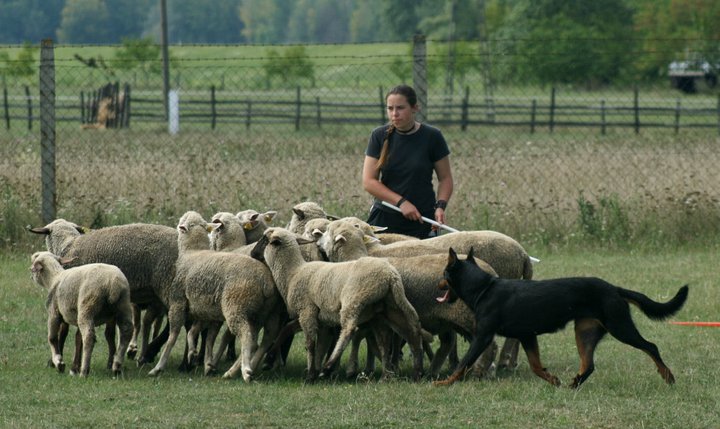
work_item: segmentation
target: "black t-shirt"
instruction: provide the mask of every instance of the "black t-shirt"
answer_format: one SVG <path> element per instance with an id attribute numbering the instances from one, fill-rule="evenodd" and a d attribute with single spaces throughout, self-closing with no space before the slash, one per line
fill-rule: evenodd
<path id="1" fill-rule="evenodd" d="M 429 218 L 434 218 L 435 193 L 433 187 L 433 181 L 434 163 L 449 155 L 450 151 L 442 134 L 438 129 L 422 123 L 416 133 L 408 134 L 401 134 L 396 131 L 389 137 L 389 154 L 386 164 L 380 171 L 380 181 L 390 189 L 404 197 L 418 208 L 422 215 Z M 376 128 L 371 134 L 365 155 L 379 159 L 388 125 Z"/>

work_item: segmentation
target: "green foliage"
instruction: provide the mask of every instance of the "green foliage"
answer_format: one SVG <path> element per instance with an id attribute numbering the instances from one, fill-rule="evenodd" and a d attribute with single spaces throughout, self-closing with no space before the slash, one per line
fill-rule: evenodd
<path id="1" fill-rule="evenodd" d="M 314 66 L 308 55 L 304 46 L 300 45 L 286 48 L 282 54 L 273 49 L 268 50 L 266 54 L 267 58 L 263 65 L 268 85 L 269 87 L 275 77 L 279 78 L 284 86 L 291 84 L 296 84 L 303 79 L 309 79 L 314 85 Z"/>
<path id="2" fill-rule="evenodd" d="M 582 190 L 577 200 L 579 212 L 579 222 L 582 232 L 591 238 L 596 239 L 604 243 L 619 245 L 627 244 L 631 234 L 629 220 L 627 214 L 624 212 L 616 195 L 608 197 L 600 197 L 597 203 L 594 203 L 584 197 Z"/>
<path id="3" fill-rule="evenodd" d="M 121 47 L 115 50 L 114 57 L 112 65 L 121 70 L 131 70 L 137 68 L 141 69 L 144 74 L 155 74 L 160 73 L 162 69 L 160 61 L 160 56 L 161 50 L 159 45 L 155 44 L 150 37 L 140 39 L 124 38 L 123 37 Z"/>
<path id="4" fill-rule="evenodd" d="M 9 53 L 4 51 L 0 52 L 0 76 L 17 77 L 26 77 L 35 75 L 37 70 L 36 59 L 38 48 L 33 46 L 30 42 L 25 42 L 22 48 L 18 53 L 16 59 L 11 59 Z"/>

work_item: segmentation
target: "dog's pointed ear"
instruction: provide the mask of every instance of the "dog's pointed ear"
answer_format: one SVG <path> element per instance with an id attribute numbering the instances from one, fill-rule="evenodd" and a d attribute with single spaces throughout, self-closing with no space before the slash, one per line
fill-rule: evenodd
<path id="1" fill-rule="evenodd" d="M 448 268 L 452 268 L 455 264 L 457 262 L 458 258 L 456 253 L 452 247 L 449 248 L 449 253 L 447 266 Z"/>
<path id="2" fill-rule="evenodd" d="M 474 247 L 471 246 L 467 254 L 466 258 L 469 262 L 470 261 L 474 262 Z"/>

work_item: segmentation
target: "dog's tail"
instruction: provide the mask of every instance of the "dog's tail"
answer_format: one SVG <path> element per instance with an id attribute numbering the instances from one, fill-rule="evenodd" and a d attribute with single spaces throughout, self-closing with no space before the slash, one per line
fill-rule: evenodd
<path id="1" fill-rule="evenodd" d="M 664 303 L 660 303 L 652 300 L 645 295 L 641 293 L 626 289 L 619 288 L 619 292 L 622 297 L 639 308 L 644 313 L 650 318 L 654 320 L 661 320 L 671 316 L 681 309 L 687 299 L 688 293 L 688 284 L 679 289 L 675 296 L 671 300 Z"/>

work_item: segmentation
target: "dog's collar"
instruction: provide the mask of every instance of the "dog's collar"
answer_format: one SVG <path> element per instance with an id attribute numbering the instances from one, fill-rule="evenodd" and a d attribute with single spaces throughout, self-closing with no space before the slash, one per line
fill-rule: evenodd
<path id="1" fill-rule="evenodd" d="M 474 301 L 473 306 L 475 309 L 478 306 L 481 300 L 484 296 L 490 287 L 491 286 L 487 286 L 478 294 Z"/>

